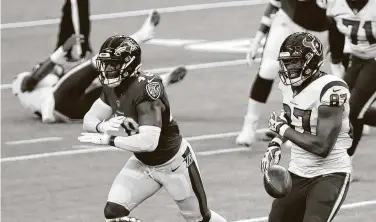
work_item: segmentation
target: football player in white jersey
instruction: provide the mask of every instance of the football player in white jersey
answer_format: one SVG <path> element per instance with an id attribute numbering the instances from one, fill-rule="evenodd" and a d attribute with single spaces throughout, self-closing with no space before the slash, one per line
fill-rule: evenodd
<path id="1" fill-rule="evenodd" d="M 101 93 L 102 87 L 97 78 L 99 74 L 96 67 L 96 55 L 90 60 L 82 62 L 64 74 L 63 70 L 59 64 L 63 61 L 66 54 L 72 47 L 77 42 L 77 38 L 82 40 L 83 36 L 79 37 L 72 35 L 68 40 L 43 62 L 39 64 L 30 72 L 25 72 L 18 74 L 12 83 L 12 88 L 13 94 L 17 96 L 22 106 L 41 118 L 43 123 L 66 122 L 70 122 L 81 121 L 88 110 Z M 144 42 L 150 40 L 154 35 L 156 25 L 159 23 L 160 17 L 158 12 L 152 11 L 139 31 L 131 35 L 137 42 Z M 181 81 L 187 73 L 186 67 L 180 66 L 168 73 L 160 75 L 165 86 Z"/>
<path id="2" fill-rule="evenodd" d="M 241 145 L 250 146 L 255 139 L 255 133 L 258 126 L 258 121 L 270 93 L 274 81 L 277 77 L 278 69 L 278 64 L 277 59 L 278 55 L 278 51 L 284 39 L 289 35 L 295 32 L 309 32 L 318 37 L 326 48 L 328 41 L 328 29 L 329 25 L 325 10 L 317 6 L 316 0 L 271 0 L 266 9 L 259 28 L 254 38 L 249 52 L 246 59 L 251 62 L 256 58 L 257 50 L 261 45 L 262 39 L 266 36 L 266 41 L 263 51 L 259 70 L 250 90 L 247 112 L 241 132 L 236 139 L 236 144 Z"/>
<path id="3" fill-rule="evenodd" d="M 269 128 L 278 134 L 269 144 L 261 163 L 261 170 L 266 173 L 271 163 L 278 164 L 281 156 L 281 144 L 287 140 L 292 141 L 291 157 L 288 169 L 292 178 L 292 190 L 286 197 L 274 200 L 269 217 L 269 222 L 292 222 L 331 221 L 340 207 L 346 196 L 349 184 L 351 169 L 351 162 L 347 150 L 351 145 L 349 114 L 349 99 L 350 95 L 347 84 L 338 77 L 321 72 L 319 68 L 323 63 L 323 47 L 319 39 L 308 33 L 294 33 L 286 38 L 281 47 L 278 59 L 280 66 L 279 74 L 281 81 L 279 85 L 283 101 L 283 111 L 279 114 L 273 113 L 269 120 Z"/>
<path id="4" fill-rule="evenodd" d="M 332 23 L 329 34 L 329 39 L 332 50 L 333 61 L 337 63 L 341 62 L 343 58 L 344 45 L 349 46 L 348 50 L 351 55 L 349 65 L 344 76 L 344 80 L 348 85 L 351 92 L 350 105 L 350 120 L 353 127 L 354 135 L 352 147 L 348 151 L 349 155 L 353 155 L 361 138 L 364 125 L 376 126 L 376 109 L 370 107 L 376 98 L 376 15 L 375 11 L 376 7 L 376 0 L 329 0 L 324 2 L 318 1 L 318 5 L 326 9 L 327 15 L 330 19 Z"/>

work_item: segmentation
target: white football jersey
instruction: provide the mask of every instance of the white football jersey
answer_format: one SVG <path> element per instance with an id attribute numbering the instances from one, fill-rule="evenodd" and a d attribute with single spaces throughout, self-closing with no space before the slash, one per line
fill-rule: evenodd
<path id="1" fill-rule="evenodd" d="M 350 130 L 349 113 L 349 100 L 350 94 L 345 82 L 339 78 L 333 75 L 328 75 L 324 74 L 309 85 L 294 97 L 291 86 L 287 86 L 280 82 L 279 87 L 282 94 L 283 106 L 285 111 L 291 120 L 290 126 L 300 133 L 307 132 L 315 135 L 318 121 L 318 108 L 322 105 L 327 105 L 344 106 L 342 121 L 342 127 L 337 140 L 330 154 L 325 159 L 307 151 L 293 144 L 291 151 L 291 158 L 289 166 L 289 171 L 300 176 L 309 178 L 325 174 L 336 172 L 342 172 L 351 173 L 351 164 L 349 155 L 347 153 L 347 149 L 351 146 L 352 140 L 349 134 Z"/>
<path id="2" fill-rule="evenodd" d="M 54 94 L 53 96 L 54 90 L 53 85 L 57 84 L 58 78 L 56 75 L 52 74 L 47 75 L 43 80 L 38 83 L 33 91 L 29 92 L 21 92 L 21 84 L 24 78 L 30 75 L 30 72 L 24 72 L 17 75 L 17 76 L 12 83 L 12 90 L 13 94 L 17 96 L 20 102 L 23 107 L 29 110 L 33 113 L 39 113 L 42 117 L 43 120 L 49 119 L 50 120 L 56 120 L 54 116 L 55 103 Z"/>
<path id="3" fill-rule="evenodd" d="M 376 6 L 376 0 L 368 0 L 368 3 L 359 11 L 353 11 L 347 3 L 346 0 L 328 0 L 326 5 L 327 11 L 327 15 L 334 18 L 336 22 L 338 30 L 346 36 L 345 40 L 350 49 L 350 53 L 358 57 L 365 59 L 372 59 L 376 58 L 376 12 L 375 14 Z"/>

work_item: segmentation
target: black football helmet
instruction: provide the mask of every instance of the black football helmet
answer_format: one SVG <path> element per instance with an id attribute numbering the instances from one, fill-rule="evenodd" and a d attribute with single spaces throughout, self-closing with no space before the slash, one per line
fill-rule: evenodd
<path id="1" fill-rule="evenodd" d="M 278 59 L 280 66 L 279 75 L 282 82 L 287 85 L 299 86 L 306 80 L 315 74 L 323 64 L 323 46 L 319 39 L 313 35 L 309 33 L 303 32 L 298 32 L 288 36 L 281 45 Z"/>
<path id="2" fill-rule="evenodd" d="M 141 49 L 139 45 L 135 40 L 130 37 L 123 35 L 116 35 L 108 38 L 102 45 L 99 52 L 96 62 L 97 68 L 100 73 L 99 78 L 100 82 L 104 85 L 114 87 L 120 84 L 126 77 L 135 75 L 141 67 Z"/>

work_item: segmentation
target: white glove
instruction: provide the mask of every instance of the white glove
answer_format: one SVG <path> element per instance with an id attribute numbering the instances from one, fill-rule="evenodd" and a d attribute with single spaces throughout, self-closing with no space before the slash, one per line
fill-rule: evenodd
<path id="1" fill-rule="evenodd" d="M 78 137 L 78 139 L 80 142 L 84 142 L 96 144 L 103 145 L 109 145 L 110 135 L 106 133 L 105 134 L 99 133 L 81 133 L 81 136 Z"/>
<path id="2" fill-rule="evenodd" d="M 258 31 L 255 36 L 249 49 L 249 50 L 246 55 L 246 59 L 249 66 L 253 66 L 252 65 L 256 57 L 257 52 L 261 45 L 261 41 L 265 34 L 259 31 Z"/>
<path id="3" fill-rule="evenodd" d="M 268 147 L 261 161 L 261 172 L 265 173 L 269 168 L 271 165 L 272 164 L 278 164 L 281 158 L 281 148 L 279 144 L 271 142 Z"/>
<path id="4" fill-rule="evenodd" d="M 104 133 L 108 132 L 109 131 L 118 131 L 125 118 L 124 116 L 117 116 L 112 118 L 107 121 L 104 121 L 98 124 L 97 129 L 99 132 Z"/>
<path id="5" fill-rule="evenodd" d="M 288 122 L 285 116 L 286 116 L 286 114 L 283 110 L 278 117 L 274 111 L 273 112 L 270 117 L 269 122 L 269 129 L 274 132 L 278 133 L 279 135 L 283 136 L 283 135 L 285 131 L 288 127 Z"/>
<path id="6" fill-rule="evenodd" d="M 330 62 L 330 67 L 332 74 L 342 79 L 343 79 L 345 72 L 345 68 L 342 64 L 342 63 L 335 64 L 331 63 Z"/>

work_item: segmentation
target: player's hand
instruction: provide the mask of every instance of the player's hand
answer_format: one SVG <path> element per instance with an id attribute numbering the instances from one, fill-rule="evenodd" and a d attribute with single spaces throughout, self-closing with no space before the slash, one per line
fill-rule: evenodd
<path id="1" fill-rule="evenodd" d="M 64 51 L 66 52 L 70 50 L 75 44 L 79 43 L 83 43 L 84 41 L 84 36 L 82 35 L 76 36 L 78 35 L 73 34 L 72 36 L 68 38 L 62 46 Z"/>
<path id="2" fill-rule="evenodd" d="M 261 39 L 266 35 L 258 31 L 256 34 L 246 55 L 246 60 L 249 66 L 253 66 L 252 65 L 256 57 L 257 52 L 261 45 Z"/>
<path id="3" fill-rule="evenodd" d="M 283 111 L 279 114 L 281 115 L 277 115 L 274 111 L 271 115 L 269 121 L 269 129 L 272 131 L 277 133 L 282 136 L 284 136 L 280 134 L 282 133 L 283 135 L 285 128 L 285 126 L 288 126 L 288 122 L 286 117 L 286 113 Z M 281 132 L 282 127 L 284 128 L 283 132 Z"/>
<path id="4" fill-rule="evenodd" d="M 112 118 L 107 121 L 104 121 L 98 124 L 100 125 L 97 126 L 97 130 L 102 133 L 104 133 L 110 131 L 118 131 L 125 118 L 124 116 L 117 116 Z"/>
<path id="5" fill-rule="evenodd" d="M 270 143 L 261 161 L 261 172 L 265 173 L 265 171 L 267 171 L 272 164 L 278 164 L 281 158 L 281 148 L 279 144 L 274 143 Z"/>
<path id="6" fill-rule="evenodd" d="M 330 65 L 330 67 L 332 74 L 342 79 L 343 79 L 345 72 L 345 68 L 342 64 L 341 62 L 337 64 L 335 64 L 331 62 Z"/>
<path id="7" fill-rule="evenodd" d="M 80 142 L 84 142 L 96 144 L 103 145 L 107 145 L 109 144 L 110 136 L 109 134 L 105 133 L 104 134 L 100 133 L 81 133 L 81 136 L 78 137 L 78 139 Z"/>

